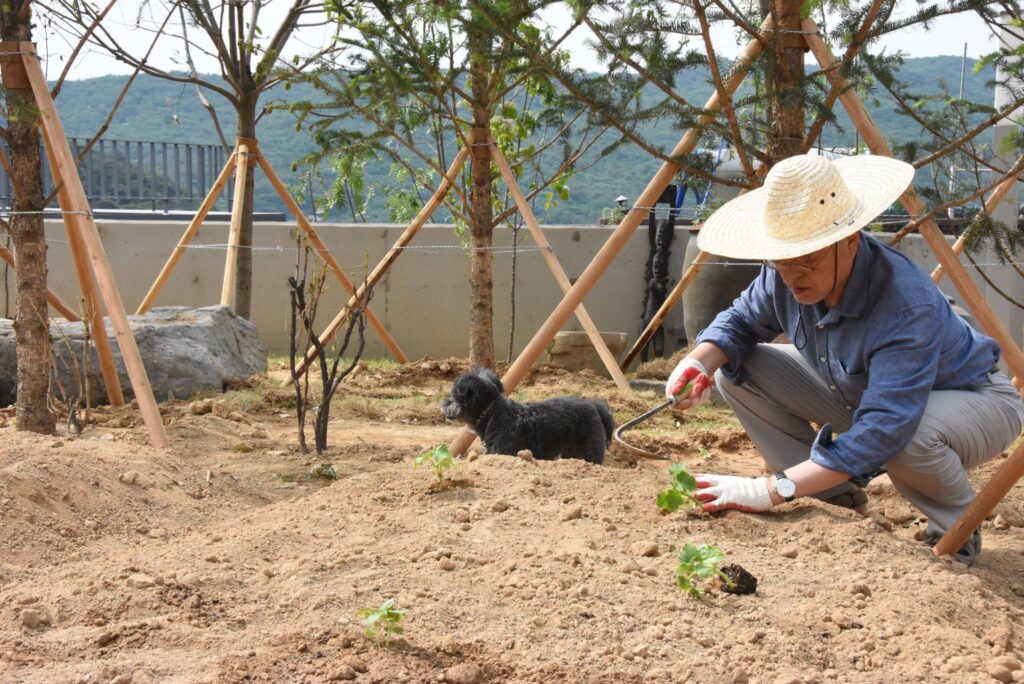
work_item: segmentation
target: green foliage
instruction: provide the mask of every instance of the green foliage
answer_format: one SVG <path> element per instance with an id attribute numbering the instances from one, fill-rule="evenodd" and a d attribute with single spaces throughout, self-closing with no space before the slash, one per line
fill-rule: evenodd
<path id="1" fill-rule="evenodd" d="M 718 547 L 707 544 L 695 544 L 691 542 L 687 542 L 679 554 L 679 563 L 676 570 L 677 584 L 679 588 L 690 593 L 694 597 L 702 596 L 707 587 L 723 582 L 730 586 L 734 586 L 733 581 L 720 570 L 721 563 L 725 560 L 725 555 Z"/>
<path id="2" fill-rule="evenodd" d="M 395 598 L 385 600 L 377 609 L 366 607 L 358 609 L 356 616 L 363 619 L 364 633 L 368 638 L 373 639 L 377 646 L 388 647 L 393 636 L 403 634 L 404 630 L 401 624 L 408 609 L 400 609 L 395 606 Z"/>
<path id="3" fill-rule="evenodd" d="M 701 510 L 699 501 L 696 497 L 697 487 L 696 479 L 690 472 L 687 465 L 679 463 L 674 463 L 669 466 L 671 483 L 669 488 L 658 493 L 656 497 L 656 502 L 659 507 L 670 512 L 674 512 L 682 508 L 686 510 L 696 509 Z"/>
<path id="4" fill-rule="evenodd" d="M 418 457 L 414 461 L 414 468 L 418 468 L 421 465 L 426 464 L 431 467 L 437 480 L 437 485 L 439 489 L 445 489 L 447 485 L 444 476 L 447 471 L 454 467 L 454 459 L 447 445 L 438 445 Z"/>
<path id="5" fill-rule="evenodd" d="M 337 473 L 333 465 L 328 463 L 320 463 L 312 469 L 309 474 L 310 479 L 322 479 L 332 481 L 339 479 Z"/>

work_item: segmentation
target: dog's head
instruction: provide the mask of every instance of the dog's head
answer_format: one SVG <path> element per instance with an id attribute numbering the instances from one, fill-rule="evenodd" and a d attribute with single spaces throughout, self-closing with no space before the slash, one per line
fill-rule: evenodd
<path id="1" fill-rule="evenodd" d="M 447 420 L 461 422 L 472 428 L 476 426 L 484 412 L 503 395 L 504 391 L 501 381 L 492 371 L 484 368 L 476 368 L 459 376 L 454 382 L 449 396 L 441 401 L 441 408 Z"/>

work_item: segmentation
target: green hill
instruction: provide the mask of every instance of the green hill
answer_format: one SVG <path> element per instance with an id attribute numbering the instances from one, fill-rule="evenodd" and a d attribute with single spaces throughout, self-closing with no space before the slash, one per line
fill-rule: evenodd
<path id="1" fill-rule="evenodd" d="M 130 89 L 104 137 L 118 140 L 180 142 L 216 144 L 217 140 L 209 115 L 202 107 L 193 86 L 141 75 Z M 628 144 L 570 181 L 571 198 L 539 216 L 546 223 L 590 223 L 620 194 L 636 198 L 660 164 L 639 148 Z M 88 138 L 98 131 L 127 78 L 122 75 L 66 82 L 57 102 L 67 135 Z M 315 148 L 307 133 L 296 130 L 294 116 L 277 110 L 266 114 L 257 125 L 261 148 L 287 183 L 297 182 L 291 165 Z M 961 60 L 958 56 L 907 59 L 900 76 L 914 92 L 940 92 L 944 82 L 954 93 L 959 84 Z M 910 141 L 921 135 L 920 127 L 905 116 L 898 115 L 892 101 L 877 92 L 878 104 L 868 103 L 871 113 L 887 137 L 896 142 Z M 973 61 L 969 61 L 964 96 L 976 102 L 992 103 L 992 70 L 973 73 Z M 844 112 L 839 114 L 836 124 L 826 127 L 823 145 L 853 146 L 856 135 Z M 690 101 L 704 102 L 712 89 L 706 78 L 690 71 L 675 87 Z M 257 174 L 256 207 L 261 211 L 283 210 L 283 205 L 261 174 Z M 659 140 L 666 151 L 674 146 L 682 133 L 665 120 L 645 130 L 648 139 Z M 215 93 L 208 93 L 230 143 L 234 137 L 234 116 L 230 105 Z M 287 91 L 280 89 L 268 93 L 263 102 L 316 98 L 307 88 L 299 87 Z M 386 220 L 383 206 L 368 213 L 369 220 Z M 370 180 L 382 178 L 386 168 L 369 169 Z M 345 220 L 348 216 L 334 215 L 336 220 Z M 652 89 L 647 96 L 656 97 Z"/>

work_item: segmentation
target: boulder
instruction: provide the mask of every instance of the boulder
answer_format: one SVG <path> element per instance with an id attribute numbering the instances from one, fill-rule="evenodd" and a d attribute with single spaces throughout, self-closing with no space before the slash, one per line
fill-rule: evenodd
<path id="1" fill-rule="evenodd" d="M 571 371 L 577 371 L 588 369 L 609 377 L 607 369 L 594 348 L 587 334 L 581 331 L 559 331 L 547 348 L 547 361 L 553 366 Z M 602 332 L 601 336 L 613 356 L 618 359 L 625 350 L 628 339 L 626 333 L 614 332 Z"/>
<path id="2" fill-rule="evenodd" d="M 200 391 L 224 391 L 230 382 L 267 371 L 266 351 L 253 324 L 235 315 L 229 308 L 217 305 L 195 309 L 187 307 L 158 307 L 143 315 L 127 317 L 157 401 L 184 399 Z M 61 398 L 65 392 L 73 396 L 79 392 L 75 369 L 88 368 L 88 385 L 93 405 L 108 402 L 95 350 L 89 349 L 89 364 L 83 362 L 84 323 L 59 319 L 51 322 L 55 371 L 55 393 Z M 16 401 L 16 363 L 15 340 L 12 320 L 0 320 L 0 406 L 10 405 Z M 104 319 L 121 385 L 127 398 L 134 395 L 109 319 Z"/>

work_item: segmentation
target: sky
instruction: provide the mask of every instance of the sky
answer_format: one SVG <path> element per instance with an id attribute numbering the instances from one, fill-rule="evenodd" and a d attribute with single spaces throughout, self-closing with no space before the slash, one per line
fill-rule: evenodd
<path id="1" fill-rule="evenodd" d="M 879 44 L 889 51 L 901 50 L 911 57 L 945 55 L 963 55 L 965 42 L 968 57 L 977 57 L 996 48 L 996 40 L 984 23 L 972 16 L 964 15 L 935 21 L 930 31 L 920 28 L 900 31 L 898 37 L 885 39 Z M 106 19 L 125 46 L 140 56 L 149 48 L 153 34 L 133 27 L 140 8 L 140 0 L 118 0 Z M 63 69 L 71 48 L 57 31 L 47 30 L 47 21 L 45 15 L 36 30 L 37 44 L 44 57 L 44 66 L 48 78 L 56 78 Z M 72 80 L 86 79 L 105 75 L 130 73 L 131 69 L 95 49 L 86 49 L 78 58 L 69 75 Z M 594 71 L 598 66 L 594 53 L 586 44 L 587 35 L 578 30 L 566 43 L 575 66 Z M 180 70 L 184 68 L 179 41 L 165 40 L 153 53 L 149 62 L 160 68 Z M 304 52 L 300 44 L 315 46 L 323 42 L 325 28 L 306 29 L 292 40 L 291 49 Z M 716 47 L 725 56 L 734 56 L 740 50 L 731 31 L 723 30 L 712 36 Z M 265 8 L 266 26 L 275 26 L 274 17 L 281 15 L 290 2 L 274 0 Z M 547 19 L 555 28 L 567 26 L 569 18 L 568 10 L 557 8 L 548 13 Z M 193 53 L 199 72 L 214 73 L 218 71 L 216 60 Z M 917 3 L 904 0 L 905 11 L 910 11 Z"/>

